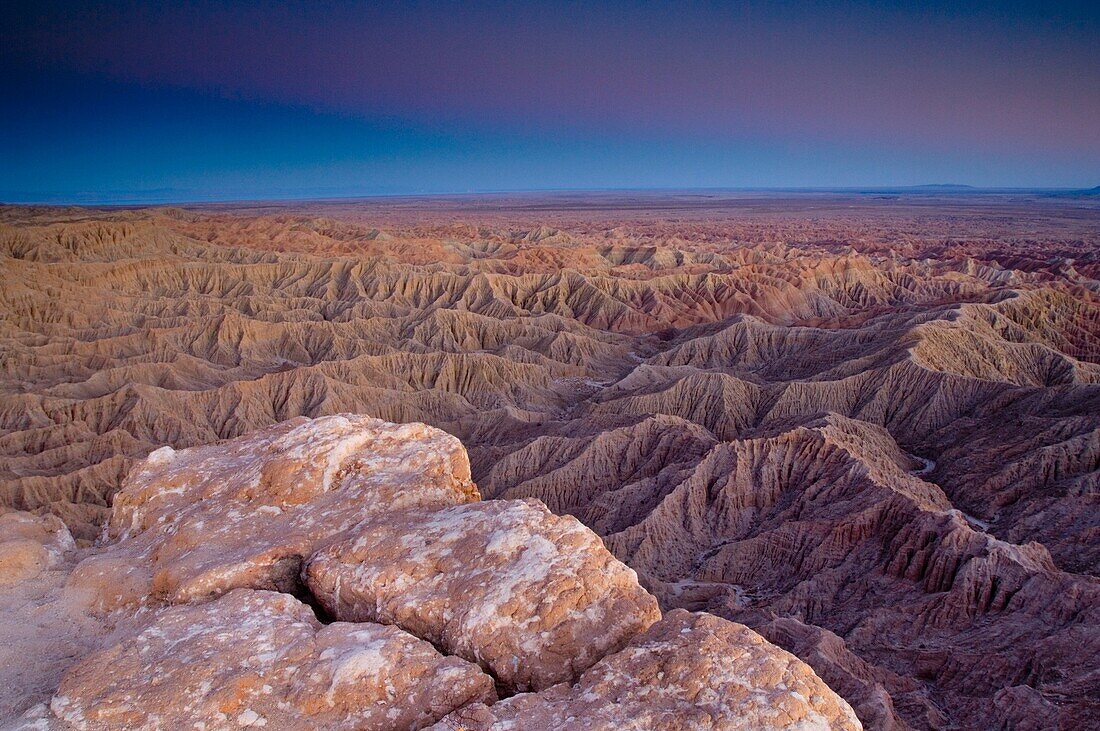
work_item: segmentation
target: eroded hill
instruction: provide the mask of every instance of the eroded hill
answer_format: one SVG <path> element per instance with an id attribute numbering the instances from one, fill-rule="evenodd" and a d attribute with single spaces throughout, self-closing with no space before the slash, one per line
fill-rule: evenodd
<path id="1" fill-rule="evenodd" d="M 57 514 L 81 542 L 95 538 L 107 517 L 112 496 L 135 461 L 165 444 L 180 449 L 230 439 L 293 417 L 354 412 L 398 422 L 427 422 L 459 437 L 469 450 L 474 479 L 484 498 L 536 498 L 592 527 L 668 609 L 704 609 L 748 625 L 809 663 L 872 728 L 1013 727 L 1073 726 L 1098 713 L 1100 484 L 1100 213 L 1078 201 L 991 201 L 969 196 L 903 203 L 836 200 L 615 199 L 406 201 L 235 209 L 106 211 L 1 208 L 0 502 L 12 508 Z"/>

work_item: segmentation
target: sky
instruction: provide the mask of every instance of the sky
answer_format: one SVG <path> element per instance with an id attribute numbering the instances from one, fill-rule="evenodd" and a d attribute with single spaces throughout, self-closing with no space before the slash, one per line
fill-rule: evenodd
<path id="1" fill-rule="evenodd" d="M 553 189 L 875 187 L 952 183 L 986 187 L 1093 187 L 1100 181 L 1100 4 L 1081 2 L 537 2 L 82 2 L 8 0 L 0 6 L 0 201 L 114 203 L 327 197 Z"/>

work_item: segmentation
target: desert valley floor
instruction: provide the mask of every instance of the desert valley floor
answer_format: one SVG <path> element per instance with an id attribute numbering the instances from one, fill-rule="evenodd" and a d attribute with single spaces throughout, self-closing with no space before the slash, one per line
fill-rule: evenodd
<path id="1" fill-rule="evenodd" d="M 399 423 L 423 422 L 456 436 L 465 446 L 482 499 L 533 498 L 595 530 L 613 555 L 633 569 L 664 610 L 703 610 L 746 625 L 803 660 L 873 729 L 1097 728 L 1100 719 L 1100 196 L 922 192 L 858 194 L 671 193 L 474 196 L 146 208 L 0 207 L 0 507 L 59 516 L 83 548 L 101 535 L 114 494 L 131 467 L 156 448 L 209 445 L 296 417 L 356 413 Z M 0 633 L 0 666 L 16 661 L 26 639 L 9 627 Z M 17 698 L 0 716 L 26 711 Z"/>

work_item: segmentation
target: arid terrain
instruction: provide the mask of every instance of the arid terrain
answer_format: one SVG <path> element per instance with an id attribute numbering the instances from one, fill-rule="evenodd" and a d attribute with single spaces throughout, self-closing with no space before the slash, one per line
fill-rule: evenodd
<path id="1" fill-rule="evenodd" d="M 338 723 L 307 702 L 329 692 L 328 714 L 357 703 L 319 649 L 363 642 L 346 622 L 381 622 L 370 644 L 423 659 L 398 686 L 446 697 L 429 718 L 419 701 L 393 711 L 406 727 L 503 728 L 515 717 L 561 729 L 568 714 L 585 713 L 608 728 L 629 727 L 591 698 L 622 697 L 652 710 L 660 704 L 621 688 L 658 652 L 698 654 L 680 635 L 707 634 L 707 663 L 736 655 L 771 687 L 810 688 L 763 704 L 722 687 L 726 714 L 772 713 L 845 727 L 850 711 L 820 686 L 823 679 L 870 729 L 1085 729 L 1100 724 L 1100 196 L 899 191 L 895 193 L 546 194 L 147 208 L 0 207 L 0 508 L 48 516 L 0 546 L 0 566 L 23 584 L 3 600 L 11 621 L 0 632 L 0 667 L 31 667 L 6 679 L 0 723 L 50 700 L 66 666 L 100 648 L 108 632 L 129 640 L 85 659 L 64 681 L 52 709 L 62 728 L 92 728 L 135 704 L 95 687 L 102 665 L 140 679 L 144 659 L 190 627 L 238 626 L 260 645 L 273 630 L 239 618 L 279 616 L 322 678 L 307 687 L 276 660 L 269 670 L 311 724 Z M 291 530 L 267 514 L 193 513 L 184 498 L 137 496 L 166 445 L 176 450 L 220 443 L 294 418 L 356 413 L 401 424 L 422 422 L 457 437 L 469 455 L 469 477 L 441 499 L 425 487 L 400 515 L 364 516 L 359 502 L 328 502 Z M 452 548 L 464 557 L 493 549 L 474 524 L 519 526 L 546 543 L 577 546 L 579 568 L 546 560 L 557 572 L 595 577 L 600 601 L 623 621 L 572 628 L 552 644 L 569 652 L 552 662 L 509 629 L 468 637 L 428 611 L 435 587 L 415 602 L 363 567 L 395 566 L 414 582 L 420 565 L 450 565 L 430 549 L 450 541 L 437 515 L 475 510 Z M 79 613 L 46 652 L 25 627 L 55 628 L 61 588 L 90 591 L 96 612 L 161 601 L 131 632 Z M 229 447 L 178 485 L 190 500 L 223 498 L 200 485 L 238 453 Z M 441 594 L 477 597 L 477 572 L 460 562 Z M 386 551 L 435 530 L 439 539 L 399 557 Z M 262 490 L 299 489 L 279 482 L 277 461 Z M 401 501 L 400 494 L 365 492 L 354 500 Z M 111 501 L 135 465 L 123 505 Z M 715 628 L 702 610 L 731 621 Z M 774 649 L 742 624 L 812 667 Z M 507 663 L 533 651 L 521 669 Z"/>

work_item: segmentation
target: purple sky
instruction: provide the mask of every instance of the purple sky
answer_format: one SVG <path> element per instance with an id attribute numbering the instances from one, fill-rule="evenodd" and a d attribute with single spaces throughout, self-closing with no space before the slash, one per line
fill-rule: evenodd
<path id="1" fill-rule="evenodd" d="M 420 3 L 380 6 L 346 3 L 56 3 L 39 1 L 0 10 L 6 30 L 0 57 L 6 85 L 0 168 L 7 199 L 78 195 L 104 198 L 153 188 L 247 197 L 324 188 L 346 193 L 609 187 L 897 185 L 948 182 L 1001 186 L 1087 186 L 1100 185 L 1100 10 L 1081 3 L 842 3 Z"/>

